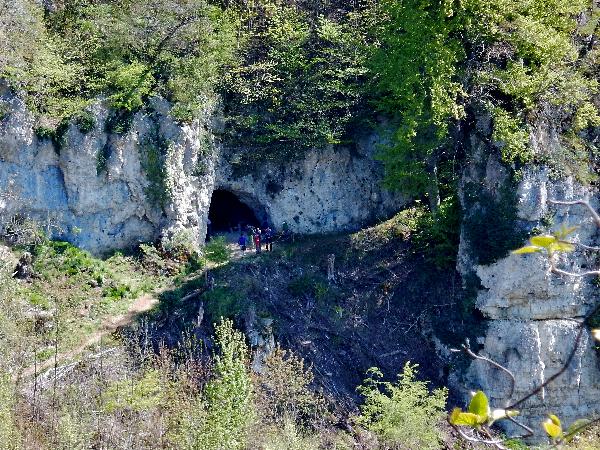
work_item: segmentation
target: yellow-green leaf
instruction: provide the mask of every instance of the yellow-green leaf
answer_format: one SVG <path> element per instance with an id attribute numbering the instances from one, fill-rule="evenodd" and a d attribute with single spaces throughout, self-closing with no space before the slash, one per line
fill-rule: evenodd
<path id="1" fill-rule="evenodd" d="M 464 426 L 477 427 L 483 423 L 485 423 L 484 419 L 483 422 L 481 417 L 475 414 L 468 412 L 464 412 L 459 408 L 455 408 L 452 412 L 450 416 L 450 424 L 458 426 Z"/>
<path id="2" fill-rule="evenodd" d="M 580 227 L 574 226 L 568 227 L 564 224 L 562 224 L 560 229 L 554 233 L 554 235 L 557 239 L 561 240 L 565 238 L 571 234 Z"/>
<path id="3" fill-rule="evenodd" d="M 549 418 L 542 423 L 544 429 L 550 438 L 556 440 L 562 436 L 562 429 L 559 418 L 554 415 L 550 415 Z"/>
<path id="4" fill-rule="evenodd" d="M 535 246 L 546 248 L 550 247 L 549 246 L 557 241 L 557 237 L 550 235 L 541 235 L 539 236 L 535 236 L 530 239 L 531 243 Z"/>
<path id="5" fill-rule="evenodd" d="M 550 421 L 551 420 L 553 424 L 560 427 L 561 426 L 561 422 L 559 418 L 556 415 L 552 414 L 550 415 L 549 416 Z"/>
<path id="6" fill-rule="evenodd" d="M 542 248 L 535 246 L 525 246 L 511 252 L 514 254 L 526 254 L 538 252 L 542 251 Z"/>
<path id="7" fill-rule="evenodd" d="M 575 250 L 575 246 L 574 245 L 567 242 L 562 241 L 558 241 L 548 246 L 548 251 L 553 252 L 571 252 Z"/>
<path id="8" fill-rule="evenodd" d="M 475 394 L 471 400 L 469 407 L 469 412 L 479 416 L 483 417 L 487 420 L 489 413 L 489 405 L 487 397 L 483 391 L 479 390 Z"/>

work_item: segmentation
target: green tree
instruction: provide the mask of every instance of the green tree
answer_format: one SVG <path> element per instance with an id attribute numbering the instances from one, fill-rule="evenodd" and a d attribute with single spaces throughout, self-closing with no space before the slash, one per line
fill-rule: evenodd
<path id="1" fill-rule="evenodd" d="M 214 358 L 214 378 L 207 383 L 201 399 L 184 406 L 184 410 L 180 412 L 176 429 L 170 437 L 180 448 L 192 450 L 233 450 L 245 448 L 249 428 L 255 416 L 253 405 L 253 395 L 252 384 L 247 366 L 248 350 L 243 334 L 233 328 L 233 321 L 224 318 L 215 328 L 215 339 L 218 351 Z"/>
<path id="2" fill-rule="evenodd" d="M 385 446 L 394 449 L 440 449 L 441 435 L 440 424 L 443 419 L 447 395 L 447 389 L 436 389 L 430 392 L 427 382 L 416 380 L 417 366 L 407 362 L 402 373 L 398 375 L 398 381 L 394 383 L 382 381 L 383 375 L 377 368 L 371 368 L 367 373 L 368 377 L 358 389 L 365 399 L 364 404 L 360 407 L 361 415 L 356 418 L 357 423 L 376 434 Z"/>
<path id="3" fill-rule="evenodd" d="M 492 117 L 493 136 L 503 160 L 509 164 L 521 164 L 533 158 L 528 146 L 529 125 L 552 110 L 561 132 L 583 145 L 577 134 L 571 132 L 571 127 L 581 130 L 598 123 L 597 107 L 591 106 L 591 98 L 597 91 L 596 40 L 589 38 L 597 32 L 597 12 L 588 1 L 502 0 L 493 3 L 481 0 L 382 0 L 373 3 L 365 15 L 371 35 L 370 62 L 376 107 L 393 118 L 394 131 L 389 144 L 382 151 L 381 156 L 386 165 L 388 185 L 415 194 L 426 194 L 433 210 L 439 203 L 439 172 L 441 162 L 461 156 L 453 151 L 452 128 L 470 114 L 488 114 Z M 583 14 L 589 19 L 583 27 L 576 19 Z"/>

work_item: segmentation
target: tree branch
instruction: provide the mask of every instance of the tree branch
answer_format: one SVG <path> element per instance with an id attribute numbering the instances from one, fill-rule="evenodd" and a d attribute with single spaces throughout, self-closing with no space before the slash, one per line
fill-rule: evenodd
<path id="1" fill-rule="evenodd" d="M 571 206 L 576 205 L 580 205 L 585 206 L 588 210 L 598 228 L 600 228 L 600 216 L 590 204 L 589 202 L 584 200 L 568 201 L 548 200 L 548 203 L 556 205 Z"/>

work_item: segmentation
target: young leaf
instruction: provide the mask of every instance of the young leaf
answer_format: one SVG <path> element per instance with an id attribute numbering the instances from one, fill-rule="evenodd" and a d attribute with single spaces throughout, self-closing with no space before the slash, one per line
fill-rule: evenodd
<path id="1" fill-rule="evenodd" d="M 557 241 L 557 237 L 550 235 L 541 235 L 539 236 L 535 236 L 530 239 L 530 242 L 535 246 L 546 248 L 550 247 L 549 246 Z"/>
<path id="2" fill-rule="evenodd" d="M 553 243 L 548 246 L 548 251 L 551 252 L 564 252 L 566 253 L 571 252 L 575 250 L 575 246 L 574 245 L 567 242 L 560 241 L 556 241 L 558 242 Z"/>
<path id="3" fill-rule="evenodd" d="M 469 407 L 469 412 L 485 418 L 486 421 L 490 413 L 489 406 L 487 397 L 483 391 L 479 390 L 475 394 L 471 400 Z"/>
<path id="4" fill-rule="evenodd" d="M 551 439 L 556 440 L 561 437 L 563 433 L 560 421 L 556 415 L 550 415 L 549 418 L 542 423 L 544 429 L 548 435 Z"/>
<path id="5" fill-rule="evenodd" d="M 452 425 L 458 426 L 462 426 L 477 427 L 481 425 L 486 422 L 482 417 L 472 413 L 468 412 L 464 412 L 459 408 L 455 408 L 452 412 L 449 420 Z"/>
<path id="6" fill-rule="evenodd" d="M 514 254 L 525 254 L 534 253 L 542 251 L 542 248 L 535 246 L 525 246 L 511 252 Z"/>
<path id="7" fill-rule="evenodd" d="M 554 233 L 555 237 L 560 240 L 564 239 L 571 234 L 580 227 L 574 226 L 568 227 L 564 224 L 562 224 L 560 229 Z"/>

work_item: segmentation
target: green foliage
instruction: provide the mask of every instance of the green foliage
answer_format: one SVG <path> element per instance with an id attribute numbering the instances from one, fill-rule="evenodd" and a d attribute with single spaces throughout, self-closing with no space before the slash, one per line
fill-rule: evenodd
<path id="1" fill-rule="evenodd" d="M 205 244 L 204 250 L 204 254 L 207 260 L 216 263 L 224 263 L 230 260 L 231 255 L 231 251 L 225 238 L 220 236 L 216 236 L 211 238 L 209 242 Z"/>
<path id="2" fill-rule="evenodd" d="M 370 67 L 373 74 L 373 87 L 378 108 L 396 119 L 391 143 L 382 149 L 381 156 L 386 165 L 388 185 L 416 194 L 430 193 L 436 182 L 436 169 L 438 162 L 457 157 L 451 150 L 452 135 L 448 129 L 474 107 L 487 109 L 493 118 L 492 138 L 497 142 L 502 159 L 507 163 L 524 163 L 532 160 L 532 153 L 528 147 L 529 125 L 552 108 L 554 115 L 551 119 L 559 123 L 563 132 L 584 129 L 598 122 L 597 108 L 589 101 L 598 90 L 594 52 L 586 47 L 585 33 L 594 33 L 594 27 L 579 26 L 577 19 L 583 12 L 593 17 L 589 2 L 582 0 L 572 2 L 536 0 L 524 2 L 514 0 L 486 1 L 420 0 L 384 1 L 373 3 L 365 15 L 372 37 Z"/>
<path id="3" fill-rule="evenodd" d="M 214 378 L 207 383 L 202 398 L 183 411 L 177 423 L 177 427 L 171 435 L 171 440 L 182 450 L 238 450 L 245 449 L 249 428 L 254 418 L 252 383 L 246 366 L 248 354 L 248 349 L 242 333 L 234 329 L 232 321 L 226 319 L 216 326 L 215 336 L 218 352 L 214 357 Z"/>
<path id="4" fill-rule="evenodd" d="M 530 238 L 530 245 L 525 246 L 513 251 L 512 254 L 525 254 L 545 252 L 549 258 L 555 253 L 568 253 L 575 250 L 575 245 L 564 240 L 579 227 L 575 226 L 570 228 L 563 224 L 561 228 L 552 235 L 537 235 Z"/>
<path id="5" fill-rule="evenodd" d="M 440 205 L 439 209 L 433 213 L 425 211 L 416 219 L 413 233 L 411 234 L 413 242 L 415 246 L 415 250 L 424 254 L 426 258 L 438 268 L 443 269 L 450 269 L 455 267 L 456 263 L 456 258 L 460 236 L 460 214 L 461 216 L 460 204 L 456 195 L 443 200 Z"/>
<path id="6" fill-rule="evenodd" d="M 94 116 L 91 112 L 87 111 L 81 111 L 74 116 L 75 123 L 81 132 L 85 134 L 93 131 L 96 126 L 96 120 Z"/>
<path id="7" fill-rule="evenodd" d="M 299 5 L 273 0 L 260 0 L 249 13 L 245 19 L 248 28 L 243 62 L 239 68 L 229 74 L 227 81 L 227 103 L 231 138 L 234 143 L 252 147 L 237 163 L 239 171 L 260 161 L 269 160 L 283 161 L 295 157 L 308 148 L 340 143 L 347 138 L 349 125 L 355 121 L 363 101 L 362 88 L 366 73 L 364 52 L 362 48 L 361 28 L 357 27 L 356 17 L 351 14 L 334 19 L 323 16 L 314 17 Z"/>
<path id="8" fill-rule="evenodd" d="M 234 60 L 234 56 L 237 18 L 229 10 L 211 4 L 204 0 L 163 0 L 142 4 L 125 0 L 110 2 L 98 2 L 90 0 L 65 0 L 44 14 L 41 7 L 28 0 L 18 0 L 24 9 L 15 8 L 13 21 L 9 21 L 6 33 L 13 41 L 14 55 L 0 60 L 0 76 L 9 79 L 15 87 L 27 94 L 28 102 L 32 108 L 52 122 L 59 122 L 83 111 L 91 99 L 106 94 L 114 107 L 130 111 L 140 108 L 148 96 L 161 95 L 172 100 L 174 116 L 189 119 L 196 117 L 212 95 L 221 71 Z"/>
<path id="9" fill-rule="evenodd" d="M 299 297 L 306 296 L 310 296 L 315 297 L 320 290 L 322 290 L 321 283 L 319 279 L 313 275 L 309 274 L 305 274 L 297 277 L 291 280 L 288 285 L 288 291 L 293 295 Z"/>
<path id="10" fill-rule="evenodd" d="M 402 373 L 398 375 L 398 381 L 394 383 L 382 381 L 383 374 L 376 368 L 368 369 L 368 377 L 358 389 L 365 399 L 364 404 L 360 407 L 361 415 L 356 418 L 357 423 L 375 433 L 387 447 L 398 448 L 439 449 L 441 444 L 441 433 L 440 424 L 443 419 L 447 395 L 447 389 L 435 389 L 430 393 L 427 382 L 416 380 L 416 366 L 407 362 Z"/>
<path id="11" fill-rule="evenodd" d="M 494 122 L 492 139 L 500 145 L 500 151 L 502 156 L 502 160 L 508 163 L 525 163 L 531 161 L 532 155 L 528 148 L 529 134 L 520 123 L 519 120 L 500 107 L 494 107 L 492 111 Z"/>
<path id="12" fill-rule="evenodd" d="M 127 111 L 133 111 L 139 109 L 144 103 L 144 99 L 150 94 L 155 81 L 151 74 L 151 69 L 142 63 L 134 62 L 130 64 L 119 66 L 107 74 L 107 80 L 111 89 L 114 93 L 109 97 L 112 106 L 117 109 L 123 109 Z"/>
<path id="13" fill-rule="evenodd" d="M 491 426 L 495 421 L 517 416 L 519 412 L 515 410 L 496 409 L 492 410 L 487 397 L 483 391 L 477 391 L 473 396 L 469 404 L 468 411 L 464 412 L 459 408 L 455 408 L 450 415 L 449 420 L 450 424 L 457 426 L 465 426 L 479 429 L 483 426 Z"/>
<path id="14" fill-rule="evenodd" d="M 103 394 L 104 398 L 104 408 L 106 412 L 111 413 L 117 410 L 144 411 L 149 410 L 164 402 L 166 393 L 165 391 L 164 380 L 161 380 L 159 372 L 152 369 L 147 371 L 138 379 L 134 379 L 130 380 L 126 379 L 115 382 L 109 385 Z"/>
<path id="15" fill-rule="evenodd" d="M 226 287 L 215 287 L 215 288 L 207 292 L 203 295 L 206 310 L 212 320 L 218 320 L 222 317 L 227 318 L 233 318 L 240 314 L 243 310 L 245 305 L 244 299 L 237 293 Z"/>
<path id="16" fill-rule="evenodd" d="M 34 250 L 34 270 L 43 277 L 49 278 L 54 276 L 57 272 L 69 276 L 73 276 L 84 273 L 89 274 L 91 278 L 101 278 L 103 270 L 102 265 L 87 252 L 80 249 L 67 242 L 57 241 L 51 241 L 36 246 Z"/>
<path id="17" fill-rule="evenodd" d="M 384 0 L 377 3 L 368 13 L 367 18 L 374 45 L 370 46 L 371 55 L 369 64 L 374 75 L 372 87 L 376 95 L 376 107 L 395 118 L 395 127 L 391 145 L 382 147 L 381 158 L 385 161 L 388 185 L 412 194 L 426 192 L 432 183 L 440 146 L 448 139 L 448 125 L 451 119 L 460 119 L 465 114 L 459 102 L 463 89 L 458 80 L 458 65 L 467 56 L 457 34 L 464 28 L 463 6 L 453 1 L 433 1 L 410 0 L 402 1 Z"/>

